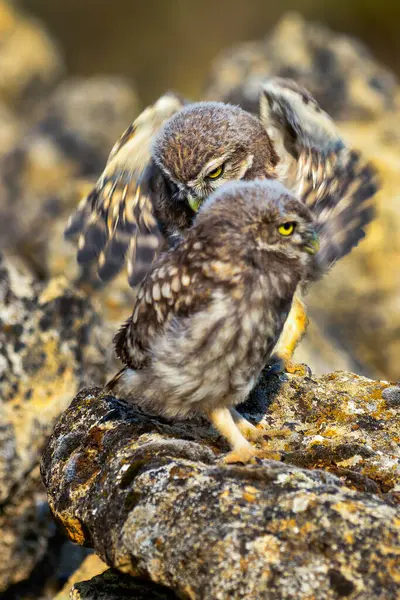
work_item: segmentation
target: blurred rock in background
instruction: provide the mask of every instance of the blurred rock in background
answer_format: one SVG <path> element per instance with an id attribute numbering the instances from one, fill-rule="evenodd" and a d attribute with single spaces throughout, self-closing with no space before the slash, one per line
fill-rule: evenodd
<path id="1" fill-rule="evenodd" d="M 281 15 L 282 7 L 258 0 L 253 3 L 237 2 L 138 3 L 118 0 L 113 4 L 92 0 L 57 3 L 40 0 L 8 3 L 0 0 L 0 250 L 7 252 L 0 262 L 0 548 L 3 559 L 0 569 L 0 590 L 10 598 L 52 598 L 84 556 L 63 540 L 52 524 L 38 473 L 38 459 L 53 424 L 83 384 L 101 385 L 117 366 L 112 357 L 111 340 L 117 327 L 131 311 L 133 296 L 123 274 L 104 288 L 92 272 L 81 272 L 76 263 L 74 247 L 62 238 L 68 215 L 100 173 L 113 143 L 144 105 L 172 86 L 191 97 L 199 96 L 208 72 L 206 97 L 229 99 L 255 110 L 257 83 L 270 74 L 294 77 L 311 90 L 325 108 L 337 118 L 344 136 L 374 161 L 380 171 L 384 187 L 378 196 L 379 218 L 369 229 L 367 239 L 311 291 L 309 298 L 311 326 L 297 354 L 318 373 L 344 369 L 392 380 L 400 379 L 400 132 L 399 87 L 393 74 L 375 60 L 367 48 L 359 42 L 290 14 L 283 17 L 271 31 L 270 27 Z M 381 19 L 390 4 L 383 2 L 378 23 L 369 7 L 357 0 L 342 13 L 333 4 L 322 8 L 313 1 L 303 2 L 305 15 L 322 16 L 339 29 L 370 33 L 373 46 L 386 61 L 396 67 L 394 52 L 397 4 L 389 20 Z M 47 18 L 56 41 L 47 33 L 42 23 L 20 12 L 23 4 Z M 223 47 L 254 36 L 262 41 L 242 43 L 214 58 Z M 141 103 L 136 92 L 135 81 L 139 84 Z"/>
<path id="2" fill-rule="evenodd" d="M 336 120 L 369 119 L 381 116 L 384 111 L 391 110 L 395 105 L 397 87 L 396 77 L 374 59 L 368 49 L 360 42 L 346 35 L 334 33 L 322 25 L 307 22 L 298 13 L 291 13 L 281 19 L 274 29 L 262 41 L 250 42 L 225 50 L 214 60 L 205 97 L 211 99 L 218 99 L 240 105 L 251 112 L 257 112 L 260 85 L 267 76 L 278 76 L 291 78 L 308 89 L 324 109 Z"/>

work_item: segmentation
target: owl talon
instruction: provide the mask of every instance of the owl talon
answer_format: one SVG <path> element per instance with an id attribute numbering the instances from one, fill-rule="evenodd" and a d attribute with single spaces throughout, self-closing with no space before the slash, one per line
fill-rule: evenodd
<path id="1" fill-rule="evenodd" d="M 247 447 L 238 448 L 233 450 L 223 457 L 222 462 L 225 464 L 232 464 L 237 463 L 248 464 L 257 460 L 255 459 L 281 460 L 281 456 L 278 452 L 269 450 L 265 448 L 258 449 L 251 446 Z"/>
<path id="2" fill-rule="evenodd" d="M 266 372 L 267 375 L 277 375 L 285 373 L 291 374 L 299 376 L 304 376 L 311 377 L 312 373 L 311 369 L 306 364 L 302 363 L 296 363 L 290 360 L 275 356 L 274 355 L 271 362 L 268 366 Z"/>
<path id="3" fill-rule="evenodd" d="M 222 462 L 226 464 L 241 463 L 246 464 L 254 460 L 255 458 L 260 457 L 261 451 L 253 447 L 250 444 L 245 446 L 240 447 L 233 450 L 223 457 Z"/>
<path id="4" fill-rule="evenodd" d="M 297 375 L 297 376 L 310 377 L 312 376 L 312 372 L 309 366 L 303 363 L 295 363 L 291 361 L 284 361 L 284 366 L 285 370 L 287 373 Z"/>
<path id="5" fill-rule="evenodd" d="M 231 464 L 238 463 L 247 464 L 255 461 L 255 459 L 261 459 L 280 460 L 281 456 L 278 452 L 272 451 L 265 448 L 258 449 L 251 446 L 247 447 L 248 446 L 239 448 L 233 450 L 223 457 L 222 462 L 225 464 Z"/>

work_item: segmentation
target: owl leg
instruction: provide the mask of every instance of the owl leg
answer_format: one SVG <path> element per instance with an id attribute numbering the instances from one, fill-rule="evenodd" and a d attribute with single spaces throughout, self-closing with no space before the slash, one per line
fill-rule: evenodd
<path id="1" fill-rule="evenodd" d="M 309 371 L 307 365 L 297 364 L 291 361 L 295 350 L 305 333 L 308 324 L 308 320 L 304 303 L 300 291 L 297 290 L 292 303 L 292 306 L 286 321 L 281 335 L 275 347 L 274 352 L 270 362 L 273 370 L 284 371 L 301 375 L 309 375 Z M 278 362 L 278 368 L 275 367 Z"/>
<path id="2" fill-rule="evenodd" d="M 258 428 L 250 422 L 233 408 L 231 408 L 230 411 L 233 419 L 236 425 L 239 430 L 247 440 L 253 441 L 257 441 L 264 438 L 266 432 L 264 428 Z"/>
<path id="3" fill-rule="evenodd" d="M 224 462 L 229 464 L 237 462 L 246 463 L 255 457 L 259 455 L 259 451 L 250 444 L 243 435 L 236 424 L 230 411 L 228 408 L 217 408 L 209 411 L 208 416 L 211 422 L 221 435 L 226 438 L 233 450 L 223 458 Z M 252 428 L 253 426 L 249 423 Z"/>
<path id="4" fill-rule="evenodd" d="M 251 423 L 244 417 L 234 409 L 229 409 L 235 422 L 241 433 L 245 436 L 247 440 L 254 441 L 264 441 L 265 436 L 270 438 L 285 437 L 289 437 L 292 433 L 290 429 L 286 428 L 279 429 L 269 428 L 267 426 L 263 425 L 256 426 Z"/>

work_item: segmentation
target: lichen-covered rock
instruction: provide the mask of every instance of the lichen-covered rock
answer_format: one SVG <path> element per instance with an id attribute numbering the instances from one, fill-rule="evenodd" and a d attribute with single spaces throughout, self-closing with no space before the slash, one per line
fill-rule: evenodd
<path id="1" fill-rule="evenodd" d="M 251 466 L 225 466 L 219 460 L 221 451 L 227 451 L 225 444 L 203 419 L 173 423 L 153 417 L 95 389 L 83 390 L 59 420 L 44 454 L 41 469 L 53 514 L 73 542 L 92 546 L 107 564 L 132 575 L 141 575 L 168 587 L 183 598 L 264 598 L 329 600 L 345 597 L 361 600 L 398 598 L 400 537 L 399 487 L 400 483 L 399 445 L 400 415 L 397 405 L 387 398 L 397 396 L 394 387 L 345 372 L 317 378 L 264 377 L 241 411 L 248 417 L 269 427 L 290 429 L 290 435 L 282 439 L 271 436 L 268 447 L 281 461 L 262 460 Z"/>
<path id="2" fill-rule="evenodd" d="M 375 61 L 366 47 L 357 40 L 346 35 L 334 33 L 322 25 L 307 22 L 297 13 L 286 14 L 273 30 L 264 40 L 242 44 L 232 49 L 225 50 L 215 59 L 210 75 L 206 95 L 210 99 L 216 99 L 236 103 L 253 112 L 258 111 L 258 98 L 260 85 L 268 76 L 279 76 L 292 78 L 309 89 L 324 109 L 336 119 L 366 119 L 373 118 L 385 111 L 394 107 L 396 103 L 397 87 L 395 77 L 386 69 Z"/>
<path id="3" fill-rule="evenodd" d="M 107 570 L 107 565 L 95 554 L 93 553 L 86 557 L 78 568 L 69 578 L 63 587 L 54 598 L 54 600 L 69 600 L 71 589 L 76 583 L 87 582 L 87 580 L 96 580 L 98 576 Z"/>
<path id="4" fill-rule="evenodd" d="M 0 255 L 0 502 L 2 509 L 0 516 L 0 554 L 2 558 L 0 572 L 0 591 L 27 577 L 33 567 L 46 551 L 48 538 L 55 533 L 46 506 L 45 494 L 37 474 L 37 466 L 44 444 L 61 412 L 67 407 L 80 387 L 88 382 L 101 384 L 116 365 L 110 366 L 111 354 L 110 344 L 112 333 L 104 326 L 85 295 L 73 290 L 65 278 L 61 277 L 39 284 L 21 262 Z"/>
<path id="5" fill-rule="evenodd" d="M 55 533 L 55 526 L 48 507 L 45 489 L 42 484 L 38 464 L 20 480 L 16 486 L 14 479 L 14 489 L 11 495 L 2 501 L 0 516 L 0 553 L 1 557 L 0 568 L 0 594 L 10 586 L 27 578 L 35 566 L 43 557 L 47 549 L 48 541 Z M 3 461 L 8 458 L 2 454 L 4 450 L 0 440 L 0 447 Z"/>
<path id="6" fill-rule="evenodd" d="M 27 17 L 5 0 L 0 0 L 0 7 L 0 99 L 8 103 L 10 107 L 27 112 L 33 107 L 38 100 L 43 98 L 55 84 L 63 70 L 63 65 L 58 48 L 55 43 L 36 20 Z"/>
<path id="7" fill-rule="evenodd" d="M 0 402 L 1 442 L 2 452 L 0 456 L 0 502 L 5 500 L 14 486 L 37 462 L 44 442 L 51 431 L 55 420 L 69 404 L 83 383 L 103 383 L 106 377 L 107 351 L 111 339 L 103 339 L 104 333 L 100 320 L 83 293 L 73 291 L 64 278 L 51 279 L 47 284 L 38 284 L 10 260 L 0 256 Z"/>
<path id="8" fill-rule="evenodd" d="M 113 570 L 109 570 L 104 573 L 93 578 L 89 581 L 84 581 L 74 584 L 71 590 L 70 596 L 71 600 L 119 600 L 125 598 L 132 600 L 176 600 L 176 595 L 166 588 L 153 583 L 145 581 L 125 575 Z"/>

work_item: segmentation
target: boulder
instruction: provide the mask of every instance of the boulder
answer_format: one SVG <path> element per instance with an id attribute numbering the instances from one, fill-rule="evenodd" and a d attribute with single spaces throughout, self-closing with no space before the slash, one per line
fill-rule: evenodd
<path id="1" fill-rule="evenodd" d="M 153 583 L 124 575 L 117 571 L 111 569 L 95 577 L 88 581 L 84 581 L 74 584 L 71 590 L 69 598 L 72 600 L 118 600 L 128 598 L 132 600 L 174 600 L 178 597 L 168 589 Z"/>
<path id="2" fill-rule="evenodd" d="M 266 449 L 280 460 L 257 460 L 255 464 L 227 466 L 219 460 L 228 447 L 202 418 L 172 423 L 152 416 L 95 388 L 82 390 L 60 419 L 44 452 L 41 468 L 53 516 L 73 542 L 92 547 L 107 564 L 127 574 L 144 577 L 165 586 L 182 598 L 265 598 L 330 600 L 342 597 L 387 600 L 398 598 L 400 535 L 399 388 L 349 373 L 337 373 L 319 377 L 264 376 L 241 411 L 250 419 L 266 427 Z M 290 429 L 288 437 L 267 436 L 270 428 Z"/>
<path id="3" fill-rule="evenodd" d="M 54 92 L 36 111 L 36 117 L 31 125 L 5 154 L 0 164 L 0 247 L 14 250 L 31 263 L 38 274 L 45 277 L 61 273 L 76 277 L 77 270 L 73 246 L 69 244 L 70 258 L 64 259 L 63 231 L 69 215 L 75 208 L 81 197 L 95 181 L 102 170 L 109 152 L 116 140 L 137 114 L 137 97 L 133 89 L 125 82 L 118 78 L 93 77 L 89 78 L 71 78 L 60 84 Z M 58 253 L 56 244 L 50 246 L 50 240 L 55 234 L 61 245 Z"/>
<path id="4" fill-rule="evenodd" d="M 87 580 L 92 580 L 97 581 L 100 574 L 107 570 L 107 566 L 96 554 L 92 553 L 84 559 L 80 566 L 72 574 L 61 590 L 57 594 L 54 598 L 54 600 L 69 600 L 71 589 L 77 583 L 81 583 L 86 584 Z"/>
<path id="5" fill-rule="evenodd" d="M 64 277 L 54 278 L 45 283 L 38 282 L 21 262 L 0 255 L 0 493 L 1 512 L 0 517 L 2 567 L 0 571 L 0 592 L 9 585 L 25 578 L 47 548 L 47 539 L 55 533 L 46 506 L 46 499 L 37 470 L 40 454 L 57 418 L 67 407 L 81 386 L 88 383 L 102 384 L 116 366 L 110 364 L 107 373 L 107 361 L 111 359 L 111 335 L 91 306 L 90 300 L 81 292 L 74 290 Z"/>
<path id="6" fill-rule="evenodd" d="M 13 5 L 5 0 L 0 0 L 0 74 L 0 100 L 7 103 L 9 107 L 23 113 L 28 117 L 31 110 L 54 86 L 61 76 L 64 70 L 64 64 L 58 46 L 51 37 L 35 19 L 27 16 Z"/>

